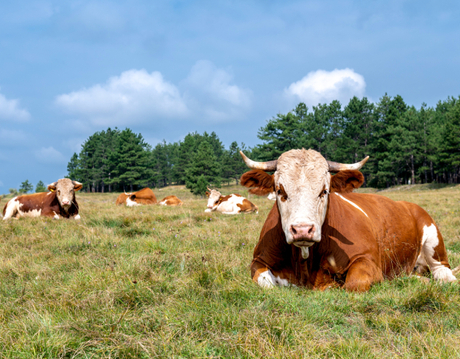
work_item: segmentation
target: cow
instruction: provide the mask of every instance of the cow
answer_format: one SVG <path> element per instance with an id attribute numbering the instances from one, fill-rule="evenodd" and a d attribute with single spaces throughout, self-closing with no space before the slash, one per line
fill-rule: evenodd
<path id="1" fill-rule="evenodd" d="M 32 194 L 26 194 L 15 197 L 9 200 L 4 207 L 3 212 L 3 221 L 10 218 L 29 217 L 37 217 L 39 216 L 52 217 L 56 219 L 65 218 L 72 218 L 78 220 L 80 219 L 79 211 L 79 207 L 74 193 L 78 191 L 84 186 L 79 182 L 73 181 L 67 178 L 63 178 L 51 184 L 47 187 L 50 192 L 44 192 Z"/>
<path id="2" fill-rule="evenodd" d="M 171 195 L 164 198 L 159 202 L 158 203 L 159 205 L 172 206 L 182 206 L 183 204 L 183 202 L 177 197 L 173 195 Z"/>
<path id="3" fill-rule="evenodd" d="M 144 188 L 134 193 L 123 193 L 119 195 L 116 201 L 116 205 L 126 204 L 126 206 L 132 207 L 130 206 L 147 205 L 156 204 L 157 200 L 153 191 L 149 188 Z"/>
<path id="4" fill-rule="evenodd" d="M 241 185 L 251 188 L 250 192 L 259 195 L 266 195 L 272 191 L 276 191 L 276 201 L 261 230 L 259 241 L 254 250 L 251 272 L 252 279 L 261 286 L 266 287 L 294 285 L 323 290 L 330 287 L 341 287 L 348 291 L 365 292 L 375 283 L 404 274 L 411 274 L 420 255 L 427 264 L 434 279 L 444 282 L 457 281 L 450 268 L 442 236 L 435 222 L 425 210 L 415 204 L 401 201 L 397 202 L 386 197 L 373 194 L 352 193 L 353 189 L 361 187 L 365 178 L 359 170 L 369 158 L 354 164 L 344 164 L 328 161 L 317 151 L 301 149 L 285 152 L 277 160 L 266 162 L 254 162 L 240 152 L 247 166 L 252 169 L 240 178 Z M 272 176 L 265 171 L 275 171 Z"/>
<path id="5" fill-rule="evenodd" d="M 223 197 L 219 191 L 208 188 L 206 195 L 208 198 L 207 208 L 204 212 L 209 212 L 216 211 L 220 212 L 224 214 L 228 214 L 249 213 L 254 212 L 258 213 L 258 207 L 245 198 L 238 194 L 231 194 Z"/>

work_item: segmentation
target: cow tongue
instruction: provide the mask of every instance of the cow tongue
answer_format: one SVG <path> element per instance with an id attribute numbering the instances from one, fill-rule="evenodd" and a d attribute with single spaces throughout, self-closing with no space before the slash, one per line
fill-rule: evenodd
<path id="1" fill-rule="evenodd" d="M 307 259 L 309 256 L 309 247 L 303 246 L 299 248 L 301 249 L 301 254 L 303 259 Z"/>

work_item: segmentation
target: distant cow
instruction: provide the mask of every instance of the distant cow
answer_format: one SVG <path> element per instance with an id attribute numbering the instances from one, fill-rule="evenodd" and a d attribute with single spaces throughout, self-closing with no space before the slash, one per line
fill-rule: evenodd
<path id="1" fill-rule="evenodd" d="M 74 193 L 82 188 L 82 183 L 65 178 L 48 185 L 48 190 L 51 192 L 46 192 L 31 194 L 20 195 L 9 200 L 6 204 L 3 210 L 3 221 L 10 218 L 29 217 L 36 217 L 41 216 L 52 217 L 56 219 L 63 218 L 67 218 L 80 219 L 79 211 L 79 207 Z"/>
<path id="2" fill-rule="evenodd" d="M 144 188 L 139 191 L 134 193 L 123 193 L 119 195 L 116 201 L 116 205 L 126 204 L 126 206 L 132 207 L 130 206 L 147 205 L 156 204 L 157 200 L 153 191 L 149 188 Z"/>
<path id="3" fill-rule="evenodd" d="M 205 212 L 217 211 L 226 214 L 230 214 L 247 213 L 254 212 L 258 213 L 258 207 L 245 198 L 238 194 L 231 194 L 227 196 L 222 196 L 220 192 L 216 190 L 212 190 L 208 188 L 206 194 L 208 198 L 207 208 Z"/>
<path id="4" fill-rule="evenodd" d="M 183 202 L 177 197 L 173 195 L 163 198 L 160 202 L 158 202 L 159 205 L 172 206 L 182 206 L 183 204 Z"/>
<path id="5" fill-rule="evenodd" d="M 123 193 L 119 195 L 116 201 L 116 205 L 126 204 L 126 206 L 150 205 L 155 204 L 171 206 L 180 206 L 184 203 L 180 199 L 175 196 L 168 196 L 164 198 L 159 202 L 157 202 L 156 196 L 150 188 L 146 188 L 134 193 Z"/>
<path id="6" fill-rule="evenodd" d="M 293 284 L 318 289 L 339 286 L 351 291 L 367 291 L 373 283 L 392 278 L 399 275 L 412 273 L 418 257 L 422 257 L 429 267 L 434 279 L 446 282 L 457 281 L 449 265 L 442 236 L 434 221 L 425 210 L 413 203 L 393 201 L 386 197 L 372 194 L 351 193 L 353 189 L 362 186 L 365 177 L 358 171 L 368 159 L 355 164 L 347 165 L 328 161 L 318 152 L 304 149 L 285 152 L 277 160 L 259 163 L 249 159 L 241 153 L 248 167 L 254 169 L 241 176 L 241 185 L 252 187 L 251 194 L 266 195 L 275 189 L 276 201 L 263 226 L 258 244 L 255 248 L 251 269 L 252 279 L 263 287 L 282 286 Z M 338 173 L 331 176 L 330 172 Z"/>

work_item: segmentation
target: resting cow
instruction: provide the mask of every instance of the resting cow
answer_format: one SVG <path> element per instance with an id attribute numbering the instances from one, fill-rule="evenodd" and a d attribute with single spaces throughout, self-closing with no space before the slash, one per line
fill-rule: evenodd
<path id="1" fill-rule="evenodd" d="M 79 211 L 79 207 L 74 193 L 82 188 L 82 183 L 65 178 L 48 185 L 49 192 L 45 192 L 18 196 L 13 198 L 7 202 L 3 210 L 3 221 L 10 218 L 29 217 L 36 217 L 41 216 L 52 217 L 56 219 L 63 218 L 67 218 L 80 219 Z"/>
<path id="2" fill-rule="evenodd" d="M 130 206 L 147 205 L 157 204 L 171 206 L 180 206 L 184 203 L 180 199 L 175 196 L 168 196 L 164 198 L 159 202 L 157 202 L 156 196 L 150 188 L 144 188 L 137 192 L 133 193 L 123 193 L 119 195 L 116 201 L 116 205 L 126 204 L 126 206 Z"/>
<path id="3" fill-rule="evenodd" d="M 250 160 L 241 152 L 246 164 L 253 169 L 241 176 L 241 184 L 252 188 L 251 193 L 266 195 L 275 189 L 277 199 L 264 224 L 254 253 L 251 269 L 252 279 L 262 286 L 288 285 L 292 284 L 317 289 L 339 286 L 351 291 L 367 291 L 373 283 L 412 272 L 419 256 L 423 257 L 436 280 L 451 282 L 456 280 L 450 268 L 442 236 L 432 218 L 418 205 L 406 202 L 396 202 L 380 195 L 352 193 L 353 189 L 361 186 L 365 179 L 359 170 L 369 158 L 351 166 L 328 161 L 317 151 L 301 149 L 289 151 L 281 155 L 278 160 L 261 163 Z M 264 171 L 275 171 L 272 176 Z M 333 177 L 329 172 L 337 172 Z"/>
<path id="4" fill-rule="evenodd" d="M 258 207 L 245 198 L 238 194 L 231 194 L 227 196 L 222 196 L 220 192 L 216 190 L 212 190 L 208 188 L 206 195 L 208 198 L 207 208 L 205 212 L 217 211 L 224 214 L 228 214 L 249 213 L 254 212 L 258 213 Z"/>
<path id="5" fill-rule="evenodd" d="M 183 202 L 177 197 L 173 195 L 163 198 L 158 204 L 160 205 L 171 206 L 182 206 L 183 204 Z"/>
<path id="6" fill-rule="evenodd" d="M 147 205 L 156 204 L 157 200 L 153 191 L 149 188 L 144 188 L 139 191 L 134 193 L 123 193 L 119 195 L 116 201 L 116 205 L 126 204 L 126 206 L 132 207 L 130 206 Z"/>

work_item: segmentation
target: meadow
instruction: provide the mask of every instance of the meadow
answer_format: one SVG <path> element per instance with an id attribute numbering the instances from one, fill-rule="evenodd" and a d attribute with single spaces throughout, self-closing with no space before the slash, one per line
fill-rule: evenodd
<path id="1" fill-rule="evenodd" d="M 298 288 L 261 289 L 251 280 L 249 270 L 253 250 L 266 217 L 274 203 L 264 198 L 251 196 L 250 200 L 259 206 L 259 213 L 232 216 L 204 212 L 207 199 L 195 197 L 182 187 L 170 187 L 154 191 L 158 199 L 174 193 L 185 202 L 183 207 L 144 206 L 131 208 L 114 206 L 117 194 L 77 193 L 82 221 L 25 218 L 0 222 L 0 358 L 401 358 L 460 358 L 460 284 L 425 283 L 417 278 L 405 276 L 373 286 L 369 292 L 360 294 L 333 289 L 322 292 Z M 444 237 L 452 267 L 460 266 L 460 186 L 417 185 L 396 187 L 379 193 L 394 199 L 415 202 L 428 210 L 439 226 Z M 221 188 L 224 194 L 235 192 L 247 195 L 246 189 L 233 186 Z"/>

